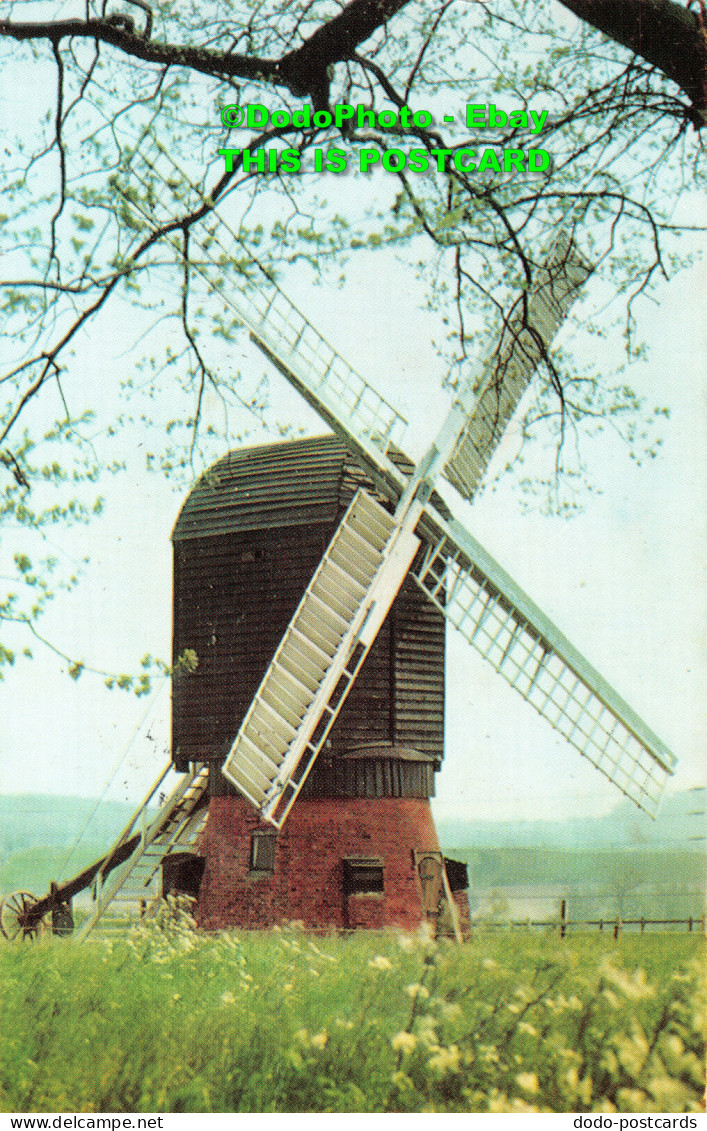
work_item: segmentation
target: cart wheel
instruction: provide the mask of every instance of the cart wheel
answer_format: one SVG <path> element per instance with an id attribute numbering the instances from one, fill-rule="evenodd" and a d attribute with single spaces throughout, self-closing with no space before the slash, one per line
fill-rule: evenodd
<path id="1" fill-rule="evenodd" d="M 28 913 L 38 902 L 37 898 L 30 893 L 19 891 L 4 897 L 0 905 L 0 930 L 6 939 L 12 940 L 20 935 L 24 938 L 33 938 L 40 928 L 41 922 L 28 921 Z"/>

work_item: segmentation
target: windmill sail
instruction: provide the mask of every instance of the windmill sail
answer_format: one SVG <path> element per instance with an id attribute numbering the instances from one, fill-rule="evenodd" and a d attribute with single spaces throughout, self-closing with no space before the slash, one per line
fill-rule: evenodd
<path id="1" fill-rule="evenodd" d="M 289 625 L 247 713 L 221 772 L 260 810 L 263 817 L 279 828 L 282 824 L 332 726 L 421 544 L 407 525 L 403 525 L 364 490 L 360 488 L 343 517 Z"/>
<path id="2" fill-rule="evenodd" d="M 422 509 L 438 476 L 443 474 L 466 499 L 473 496 L 507 424 L 544 353 L 589 272 L 567 238 L 561 237 L 509 322 L 496 362 L 471 389 L 462 388 L 434 445 L 408 480 L 388 456 L 405 426 L 404 419 L 342 359 L 262 270 L 258 282 L 227 293 L 214 279 L 221 271 L 216 244 L 228 256 L 228 249 L 202 221 L 204 263 L 193 265 L 250 330 L 253 340 L 358 457 L 374 479 L 398 503 L 397 519 L 380 507 L 380 522 L 389 528 L 381 561 L 365 579 L 351 610 L 339 618 L 333 600 L 336 586 L 328 587 L 322 604 L 314 588 L 330 567 L 329 555 L 340 535 L 343 544 L 349 527 L 345 516 L 288 629 L 234 743 L 223 773 L 274 823 L 281 825 L 395 596 L 415 552 L 415 521 L 426 544 L 412 571 L 416 582 L 445 616 L 526 700 L 639 807 L 655 814 L 666 777 L 673 772 L 675 758 L 645 724 L 460 523 Z M 279 686 L 280 668 L 293 667 L 302 651 L 298 642 L 316 620 L 326 635 L 339 623 L 340 641 L 312 665 L 317 674 L 308 680 L 289 670 L 300 689 Z M 201 194 L 161 146 L 156 147 L 193 191 Z M 354 549 L 341 565 L 353 573 L 362 561 Z M 131 199 L 127 203 L 149 223 L 155 222 L 144 208 Z M 270 692 L 278 703 L 278 725 L 268 712 Z M 209 222 L 238 237 L 214 211 Z M 363 506 L 379 506 L 364 492 Z"/>
<path id="3" fill-rule="evenodd" d="M 545 263 L 537 272 L 534 287 L 528 292 L 526 301 L 518 299 L 506 326 L 495 361 L 486 367 L 480 380 L 473 386 L 460 391 L 459 400 L 467 415 L 466 423 L 443 473 L 464 498 L 470 499 L 478 488 L 509 421 L 530 381 L 590 272 L 564 233 L 556 243 Z"/>
<path id="4" fill-rule="evenodd" d="M 676 760 L 669 750 L 539 608 L 457 520 L 430 519 L 426 514 L 420 525 L 430 539 L 411 576 L 456 629 L 556 730 L 639 807 L 654 816 L 667 776 L 673 773 Z"/>

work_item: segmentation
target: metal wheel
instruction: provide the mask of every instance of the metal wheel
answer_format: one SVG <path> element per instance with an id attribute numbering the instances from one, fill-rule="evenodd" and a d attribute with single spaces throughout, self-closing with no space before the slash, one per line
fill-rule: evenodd
<path id="1" fill-rule="evenodd" d="M 28 913 L 38 902 L 37 898 L 30 893 L 22 891 L 17 891 L 3 898 L 0 904 L 0 930 L 6 939 L 12 940 L 20 935 L 24 938 L 33 938 L 40 928 L 41 922 L 33 922 L 28 919 Z"/>

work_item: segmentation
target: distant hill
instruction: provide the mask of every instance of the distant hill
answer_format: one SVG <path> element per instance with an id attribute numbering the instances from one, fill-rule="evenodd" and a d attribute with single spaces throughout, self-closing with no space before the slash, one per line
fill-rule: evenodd
<path id="1" fill-rule="evenodd" d="M 436 822 L 441 843 L 447 848 L 520 847 L 540 847 L 574 849 L 606 849 L 619 848 L 707 852 L 707 821 L 704 815 L 695 815 L 695 810 L 704 809 L 704 793 L 685 789 L 664 799 L 658 816 L 654 821 L 628 801 L 621 802 L 607 815 L 594 818 L 555 820 L 490 821 L 486 820 L 440 818 Z"/>
<path id="2" fill-rule="evenodd" d="M 70 847 L 90 820 L 88 831 L 91 841 L 105 843 L 107 849 L 133 814 L 134 808 L 131 804 L 116 802 L 102 802 L 93 816 L 98 804 L 97 799 L 58 795 L 42 795 L 18 794 L 0 797 L 0 862 L 17 852 L 36 847 Z"/>
<path id="3" fill-rule="evenodd" d="M 131 817 L 135 807 L 125 803 L 105 802 L 98 807 L 95 799 L 48 795 L 11 795 L 0 798 L 0 893 L 21 889 L 43 895 L 50 881 L 72 877 L 106 853 Z M 81 833 L 81 842 L 73 847 Z"/>
<path id="4" fill-rule="evenodd" d="M 690 839 L 705 834 L 705 818 L 694 814 L 705 794 L 683 791 L 665 799 L 659 816 L 654 822 L 628 802 L 619 803 L 606 817 L 555 821 L 493 821 L 440 819 L 437 823 L 441 844 L 449 854 L 468 861 L 477 884 L 507 884 L 513 875 L 529 882 L 576 879 L 586 884 L 608 868 L 600 857 L 613 851 L 621 856 L 645 856 L 642 866 L 673 879 L 682 874 L 684 883 L 700 885 L 707 842 Z M 103 802 L 96 812 L 96 799 L 46 795 L 13 795 L 0 798 L 0 893 L 25 887 L 34 892 L 46 889 L 50 880 L 70 877 L 107 852 L 134 811 L 129 803 Z M 695 857 L 694 867 L 688 867 L 687 855 Z M 491 855 L 484 854 L 487 848 L 497 850 Z M 571 861 L 572 854 L 584 859 Z M 73 847 L 81 833 L 81 843 Z"/>

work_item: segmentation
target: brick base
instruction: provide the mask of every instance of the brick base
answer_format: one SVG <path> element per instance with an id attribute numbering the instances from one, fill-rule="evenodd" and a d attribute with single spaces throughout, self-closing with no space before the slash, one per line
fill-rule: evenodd
<path id="1" fill-rule="evenodd" d="M 207 859 L 198 901 L 197 920 L 204 929 L 243 928 L 265 928 L 298 920 L 308 929 L 336 929 L 398 927 L 414 931 L 426 917 L 422 887 L 415 863 L 415 852 L 440 852 L 429 802 L 423 799 L 298 799 L 276 840 L 274 872 L 255 872 L 250 870 L 252 833 L 273 827 L 261 824 L 253 808 L 239 797 L 211 797 L 209 817 L 200 849 Z M 344 860 L 348 857 L 380 858 L 383 863 L 384 891 L 344 894 Z"/>

